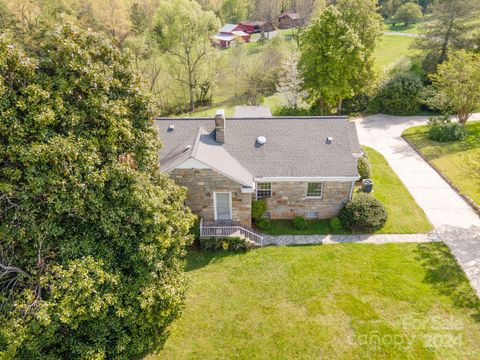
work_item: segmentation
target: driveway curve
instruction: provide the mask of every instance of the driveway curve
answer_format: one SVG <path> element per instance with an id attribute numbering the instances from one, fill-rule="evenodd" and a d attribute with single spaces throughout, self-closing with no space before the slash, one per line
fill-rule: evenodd
<path id="1" fill-rule="evenodd" d="M 387 160 L 419 205 L 425 212 L 428 218 L 437 230 L 447 227 L 453 227 L 467 229 L 473 227 L 480 227 L 480 218 L 473 210 L 425 160 L 401 137 L 402 132 L 409 127 L 427 124 L 428 117 L 423 116 L 403 117 L 378 114 L 355 120 L 359 138 L 361 144 L 369 146 L 380 152 Z M 480 119 L 480 114 L 475 114 L 473 119 Z"/>

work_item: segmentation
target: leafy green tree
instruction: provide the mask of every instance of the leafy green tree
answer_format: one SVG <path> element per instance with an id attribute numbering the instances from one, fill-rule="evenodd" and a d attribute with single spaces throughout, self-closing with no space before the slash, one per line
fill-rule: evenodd
<path id="1" fill-rule="evenodd" d="M 183 301 L 184 285 L 181 259 L 193 217 L 183 204 L 185 192 L 158 171 L 158 142 L 149 100 L 141 91 L 141 84 L 127 57 L 102 36 L 67 22 L 45 36 L 37 54 L 29 56 L 4 35 L 0 35 L 0 212 L 0 359 L 97 359 L 128 358 L 159 345 L 165 338 L 165 329 L 177 315 Z"/>
<path id="2" fill-rule="evenodd" d="M 141 34 L 146 30 L 147 26 L 147 16 L 144 9 L 143 10 L 142 6 L 137 3 L 133 3 L 131 7 L 130 6 L 129 14 L 131 25 L 132 32 L 137 35 Z"/>
<path id="3" fill-rule="evenodd" d="M 355 31 L 344 19 L 341 12 L 334 6 L 328 6 L 312 23 L 303 33 L 301 39 L 301 54 L 299 62 L 299 68 L 303 76 L 304 85 L 311 98 L 318 102 L 319 109 L 322 114 L 326 105 L 331 106 L 337 104 L 341 106 L 341 101 L 346 98 L 351 97 L 354 93 L 358 79 L 363 77 L 366 70 L 365 63 L 365 49 L 359 36 Z"/>
<path id="4" fill-rule="evenodd" d="M 424 25 L 425 29 L 424 36 L 416 39 L 414 43 L 414 48 L 419 49 L 424 57 L 424 68 L 429 72 L 434 72 L 437 65 L 446 60 L 450 49 L 456 50 L 461 49 L 473 50 L 475 45 L 473 37 L 478 26 L 475 21 L 478 17 L 478 12 L 480 8 L 480 0 L 436 0 L 431 6 L 434 20 L 430 21 Z"/>
<path id="5" fill-rule="evenodd" d="M 408 2 L 400 6 L 397 11 L 395 15 L 396 19 L 403 22 L 405 26 L 407 26 L 420 20 L 423 14 L 421 6 L 417 4 L 412 2 Z"/>
<path id="6" fill-rule="evenodd" d="M 220 11 L 220 15 L 222 19 L 226 22 L 232 23 L 236 23 L 240 21 L 245 19 L 247 15 L 247 9 L 246 5 L 247 5 L 244 1 L 240 0 L 224 0 Z"/>
<path id="7" fill-rule="evenodd" d="M 468 120 L 472 113 L 480 108 L 480 54 L 468 53 L 461 49 L 460 51 L 451 53 L 447 61 L 439 65 L 436 73 L 431 75 L 432 85 L 435 92 L 433 97 L 429 99 L 429 105 L 446 112 L 452 109 L 457 115 L 458 119 L 461 124 L 465 124 Z"/>
<path id="8" fill-rule="evenodd" d="M 220 22 L 212 11 L 204 11 L 196 1 L 190 0 L 162 0 L 157 10 L 152 35 L 161 51 L 168 54 L 174 61 L 174 73 L 182 72 L 175 79 L 188 88 L 189 111 L 195 110 L 195 93 L 202 82 L 200 78 L 216 53 L 211 44 L 210 37 L 216 33 L 220 27 Z"/>
<path id="9" fill-rule="evenodd" d="M 352 87 L 354 95 L 357 95 L 372 87 L 375 82 L 375 74 L 373 53 L 374 53 L 383 31 L 383 22 L 381 17 L 377 12 L 376 0 L 338 0 L 336 5 L 340 12 L 344 21 L 351 27 L 358 37 L 362 47 L 362 64 L 353 75 L 354 75 L 350 83 Z"/>

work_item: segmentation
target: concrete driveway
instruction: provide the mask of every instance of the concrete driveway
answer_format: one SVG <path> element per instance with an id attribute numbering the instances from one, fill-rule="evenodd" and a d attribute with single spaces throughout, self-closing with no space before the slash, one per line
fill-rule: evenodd
<path id="1" fill-rule="evenodd" d="M 445 226 L 456 227 L 465 229 L 475 226 L 480 227 L 480 218 L 473 210 L 413 149 L 401 136 L 402 132 L 409 127 L 426 124 L 428 117 L 401 117 L 379 114 L 355 120 L 361 144 L 369 146 L 383 154 L 395 172 L 410 191 L 412 195 L 437 230 Z M 480 119 L 480 114 L 475 114 L 474 119 Z"/>

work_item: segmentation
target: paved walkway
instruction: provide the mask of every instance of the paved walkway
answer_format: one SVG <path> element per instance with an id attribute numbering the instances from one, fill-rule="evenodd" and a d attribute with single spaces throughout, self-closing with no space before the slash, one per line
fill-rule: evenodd
<path id="1" fill-rule="evenodd" d="M 424 37 L 424 35 L 418 34 L 410 33 L 394 32 L 390 31 L 388 32 L 384 32 L 384 35 L 393 36 L 411 37 L 415 38 L 420 37 Z"/>
<path id="2" fill-rule="evenodd" d="M 290 236 L 286 235 L 282 236 L 274 236 L 264 235 L 264 245 L 295 245 L 318 244 L 330 244 L 353 243 L 378 244 L 395 243 L 414 243 L 437 242 L 441 240 L 435 232 L 427 234 L 405 234 L 371 235 L 367 234 L 355 235 L 318 235 Z"/>

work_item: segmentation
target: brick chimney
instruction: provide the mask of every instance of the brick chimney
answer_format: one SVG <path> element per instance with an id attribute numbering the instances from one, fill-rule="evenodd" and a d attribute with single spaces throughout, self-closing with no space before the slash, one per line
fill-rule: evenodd
<path id="1" fill-rule="evenodd" d="M 224 111 L 223 109 L 219 109 L 216 113 L 215 118 L 216 141 L 223 144 L 225 141 L 226 128 Z"/>

